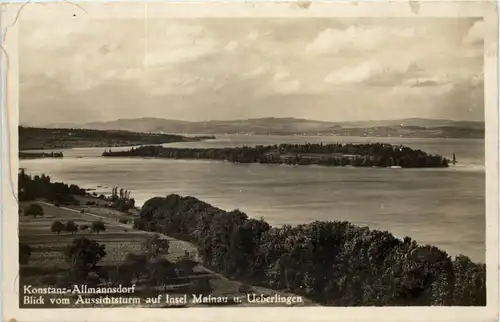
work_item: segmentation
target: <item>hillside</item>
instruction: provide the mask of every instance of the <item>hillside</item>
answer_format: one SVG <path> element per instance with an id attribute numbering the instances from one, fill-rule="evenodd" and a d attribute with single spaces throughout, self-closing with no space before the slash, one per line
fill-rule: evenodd
<path id="1" fill-rule="evenodd" d="M 179 135 L 138 133 L 125 131 L 106 131 L 85 129 L 67 128 L 54 129 L 25 127 L 20 126 L 19 129 L 19 150 L 40 149 L 75 148 L 80 147 L 99 147 L 122 146 L 129 146 L 147 144 L 158 144 L 174 142 L 192 141 L 196 141 L 214 137 L 187 137 Z"/>
<path id="2" fill-rule="evenodd" d="M 215 120 L 202 122 L 194 122 L 173 120 L 157 118 L 138 118 L 136 119 L 121 119 L 105 122 L 95 122 L 80 124 L 52 124 L 48 126 L 53 128 L 68 127 L 101 130 L 116 130 L 155 133 L 185 133 L 208 134 L 252 134 L 275 135 L 332 135 L 347 136 L 406 137 L 471 138 L 484 138 L 484 122 L 460 121 L 416 118 L 393 120 L 344 122 L 330 122 L 293 118 L 264 118 L 222 121 Z"/>

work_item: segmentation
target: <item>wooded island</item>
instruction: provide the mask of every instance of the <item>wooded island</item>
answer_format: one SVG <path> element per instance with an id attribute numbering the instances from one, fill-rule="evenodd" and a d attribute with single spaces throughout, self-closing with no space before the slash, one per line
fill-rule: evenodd
<path id="1" fill-rule="evenodd" d="M 144 146 L 123 151 L 104 151 L 103 157 L 150 157 L 180 159 L 205 159 L 227 161 L 238 163 L 254 163 L 300 165 L 347 166 L 364 167 L 391 167 L 412 168 L 435 167 L 449 167 L 449 160 L 442 156 L 429 154 L 421 150 L 415 150 L 408 147 L 380 143 L 362 144 L 306 144 L 288 144 L 248 147 L 248 146 L 229 148 L 169 148 L 157 146 Z"/>

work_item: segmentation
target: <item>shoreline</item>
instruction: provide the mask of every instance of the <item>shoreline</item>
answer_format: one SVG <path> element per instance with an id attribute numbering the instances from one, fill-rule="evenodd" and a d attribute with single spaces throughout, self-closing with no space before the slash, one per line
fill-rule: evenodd
<path id="1" fill-rule="evenodd" d="M 61 179 L 62 182 L 73 182 L 78 185 L 88 187 L 95 190 L 89 191 L 89 197 L 98 198 L 98 196 L 91 195 L 93 191 L 97 192 L 97 195 L 103 194 L 109 196 L 109 192 L 113 184 L 105 183 L 81 183 L 69 180 Z M 482 247 L 483 249 L 478 251 L 472 248 L 472 251 L 466 253 L 468 257 L 475 258 L 473 262 L 486 263 L 483 253 L 487 251 Z M 133 210 L 135 213 L 139 213 L 144 203 L 160 194 L 157 194 L 152 193 L 141 196 L 140 200 L 136 200 L 136 205 Z M 450 256 L 457 256 L 464 253 L 460 253 L 460 249 L 456 250 L 452 247 L 445 247 L 451 243 L 445 242 L 441 245 L 437 243 L 421 241 L 419 243 L 425 244 L 429 243 L 432 245 L 437 245 L 441 249 L 449 249 L 445 252 L 449 252 Z M 386 171 L 396 170 L 405 171 L 440 171 L 445 170 L 446 172 L 456 170 L 452 167 L 445 169 L 434 169 L 430 168 L 426 169 L 401 169 L 379 168 L 380 169 L 387 169 Z M 226 205 L 220 205 L 224 208 L 219 208 L 219 207 L 215 201 L 212 205 L 217 205 L 216 207 L 222 210 L 227 211 L 232 210 L 231 206 Z M 369 223 L 356 223 L 355 226 L 372 228 Z M 407 233 L 403 232 L 398 234 L 394 236 L 401 240 L 402 240 Z M 312 220 L 294 223 L 291 225 L 307 224 L 315 220 Z M 281 224 L 273 224 L 272 227 L 281 227 L 289 224 L 285 222 Z M 393 234 L 391 228 L 383 228 L 379 227 L 378 230 L 388 230 Z M 32 174 L 42 175 L 44 171 L 34 173 Z M 252 217 L 252 213 L 248 214 L 253 218 L 258 219 L 259 215 Z M 358 169 L 355 167 L 346 167 L 349 169 Z M 477 172 L 484 174 L 484 169 Z M 212 160 L 206 160 L 206 162 L 215 162 Z M 25 170 L 29 172 L 29 168 Z M 129 187 L 127 188 L 133 190 L 133 189 Z M 105 188 L 106 185 L 109 189 Z M 178 161 L 184 161 L 183 159 Z M 312 166 L 316 168 L 316 165 Z"/>
<path id="2" fill-rule="evenodd" d="M 157 198 L 164 198 L 152 195 L 147 197 L 143 203 L 136 203 L 136 206 L 130 208 L 129 212 L 124 212 L 117 210 L 113 211 L 121 214 L 119 215 L 131 217 L 132 216 L 137 217 L 140 213 L 143 207 L 149 200 Z M 99 191 L 98 195 L 103 194 L 108 198 L 109 193 L 103 193 L 103 191 L 99 190 L 101 188 L 83 188 L 87 193 L 84 197 L 92 199 L 94 201 L 104 201 L 91 193 Z M 193 196 L 187 195 L 178 195 L 174 193 L 167 195 L 167 197 L 173 195 L 178 196 L 181 198 L 190 198 L 195 199 L 209 206 L 224 212 L 231 212 L 230 208 L 224 209 L 199 199 Z M 300 226 L 307 225 L 313 222 L 315 222 L 318 220 L 314 220 L 293 225 L 287 224 L 271 225 L 271 227 L 276 228 L 281 228 L 285 226 Z M 346 221 L 350 224 L 358 228 L 364 229 L 368 229 L 372 231 L 378 231 L 380 232 L 388 230 L 374 229 L 367 225 L 358 224 L 354 224 L 349 221 Z M 82 208 L 95 209 L 100 209 L 96 207 L 91 205 L 84 205 L 82 204 L 78 206 L 66 206 L 70 208 L 74 207 L 79 210 Z M 405 237 L 403 236 L 397 236 L 390 232 L 389 233 L 399 240 L 403 241 Z M 464 256 L 468 255 L 458 254 L 455 255 L 447 254 L 451 257 Z M 480 260 L 475 260 L 472 262 L 476 263 L 485 264 L 485 262 Z M 250 214 L 248 218 L 257 219 L 261 218 L 265 220 L 265 218 L 261 217 L 252 217 Z M 431 245 L 440 249 L 441 246 Z M 179 239 L 185 242 L 189 242 L 190 241 Z M 425 244 L 421 243 L 417 244 L 421 246 Z M 51 202 L 47 204 L 53 205 Z M 102 209 L 108 209 L 106 208 L 99 208 Z M 447 253 L 449 252 L 443 250 Z"/>

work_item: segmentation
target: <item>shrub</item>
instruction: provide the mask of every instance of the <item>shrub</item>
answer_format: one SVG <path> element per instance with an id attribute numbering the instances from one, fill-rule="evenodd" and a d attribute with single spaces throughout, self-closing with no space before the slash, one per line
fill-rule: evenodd
<path id="1" fill-rule="evenodd" d="M 90 240 L 84 237 L 74 239 L 72 243 L 66 247 L 64 254 L 66 259 L 71 266 L 70 267 L 69 275 L 73 281 L 85 281 L 89 273 L 94 270 L 97 264 L 102 258 L 106 256 L 105 246 L 98 243 L 94 240 Z"/>
<path id="2" fill-rule="evenodd" d="M 106 231 L 106 228 L 104 223 L 100 220 L 98 221 L 96 221 L 92 222 L 91 229 L 91 231 L 97 233 L 95 234 L 100 234 L 98 233 Z"/>
<path id="3" fill-rule="evenodd" d="M 78 226 L 72 221 L 68 221 L 65 225 L 65 231 L 69 232 L 69 233 L 73 234 L 78 231 Z"/>
<path id="4" fill-rule="evenodd" d="M 241 284 L 238 289 L 238 292 L 245 294 L 248 294 L 253 292 L 255 290 L 250 286 L 245 284 Z"/>
<path id="5" fill-rule="evenodd" d="M 57 233 L 59 235 L 64 229 L 65 231 L 65 225 L 60 221 L 57 220 L 53 222 L 51 226 L 51 232 Z"/>
<path id="6" fill-rule="evenodd" d="M 148 253 L 150 257 L 156 257 L 161 254 L 167 254 L 169 249 L 169 242 L 166 238 L 162 238 L 157 234 L 154 235 L 146 238 L 141 245 L 143 250 L 144 250 Z"/>
<path id="7" fill-rule="evenodd" d="M 167 286 L 171 280 L 177 277 L 177 273 L 176 272 L 175 267 L 172 263 L 167 260 L 161 259 L 159 260 L 158 259 L 151 261 L 148 265 L 148 271 L 150 278 L 150 282 L 156 285 L 164 285 L 164 291 L 167 292 Z"/>
<path id="8" fill-rule="evenodd" d="M 42 278 L 42 282 L 47 285 L 51 286 L 55 286 L 57 285 L 59 280 L 57 275 L 56 275 L 50 274 L 52 275 L 46 275 L 46 276 Z"/>
<path id="9" fill-rule="evenodd" d="M 25 211 L 25 215 L 28 216 L 32 216 L 35 218 L 38 216 L 43 216 L 44 214 L 43 208 L 38 204 L 34 203 L 32 205 L 31 203 Z"/>
<path id="10" fill-rule="evenodd" d="M 19 243 L 19 263 L 22 264 L 28 264 L 29 259 L 32 253 L 32 250 L 30 246 L 26 244 L 22 243 Z"/>
<path id="11" fill-rule="evenodd" d="M 213 292 L 213 288 L 209 279 L 205 278 L 200 278 L 193 281 L 191 286 L 193 294 L 206 296 L 212 293 Z"/>

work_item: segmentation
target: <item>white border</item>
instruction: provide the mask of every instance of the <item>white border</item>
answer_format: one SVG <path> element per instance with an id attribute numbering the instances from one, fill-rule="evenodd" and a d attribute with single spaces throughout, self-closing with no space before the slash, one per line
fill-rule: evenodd
<path id="1" fill-rule="evenodd" d="M 2 156 L 3 238 L 3 321 L 126 321 L 259 321 L 459 321 L 492 321 L 498 319 L 499 241 L 498 237 L 499 221 L 498 156 L 499 152 L 498 83 L 498 27 L 497 8 L 493 2 L 469 1 L 456 2 L 446 1 L 418 2 L 419 10 L 415 13 L 407 1 L 386 2 L 315 2 L 308 7 L 297 5 L 305 2 L 271 3 L 201 2 L 189 3 L 108 3 L 82 2 L 78 4 L 86 13 L 72 3 L 49 4 L 45 5 L 29 4 L 22 9 L 19 21 L 14 23 L 22 3 L 3 5 L 0 23 L 3 28 L 10 25 L 6 39 L 3 45 L 9 56 L 8 87 L 8 106 L 12 112 L 8 121 L 2 116 Z M 19 23 L 26 19 L 44 20 L 48 23 L 57 19 L 75 19 L 72 14 L 77 14 L 77 19 L 177 18 L 214 17 L 294 17 L 299 18 L 322 17 L 472 17 L 483 17 L 488 31 L 485 43 L 493 42 L 493 46 L 486 48 L 484 66 L 486 137 L 485 141 L 486 179 L 486 237 L 487 289 L 488 303 L 486 307 L 420 307 L 340 308 L 336 307 L 242 308 L 136 309 L 18 309 L 18 288 L 17 237 L 18 228 L 17 205 L 12 193 L 11 178 L 17 186 L 18 152 L 18 68 L 17 39 Z M 5 55 L 2 54 L 2 72 L 6 67 Z M 5 152 L 8 147 L 13 159 Z"/>

